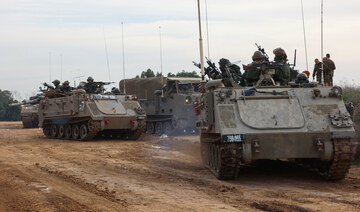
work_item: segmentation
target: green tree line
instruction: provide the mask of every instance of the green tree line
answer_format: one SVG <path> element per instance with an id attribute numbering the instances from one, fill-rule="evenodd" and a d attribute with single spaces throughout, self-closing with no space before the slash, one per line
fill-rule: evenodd
<path id="1" fill-rule="evenodd" d="M 174 74 L 170 72 L 167 75 L 167 77 L 185 77 L 194 78 L 198 78 L 200 77 L 197 73 L 196 71 L 188 72 L 187 72 L 184 70 L 182 70 L 182 71 L 175 74 Z M 138 75 L 137 74 L 136 78 L 146 78 L 157 77 L 161 77 L 163 76 L 162 73 L 158 72 L 154 73 L 154 71 L 149 68 L 145 71 L 142 72 L 140 76 Z"/>
<path id="2" fill-rule="evenodd" d="M 20 106 L 15 106 L 13 107 L 9 106 L 9 104 L 17 102 L 17 101 L 12 98 L 12 94 L 10 91 L 6 90 L 0 90 L 0 121 L 16 121 L 20 120 L 20 116 L 21 108 Z"/>

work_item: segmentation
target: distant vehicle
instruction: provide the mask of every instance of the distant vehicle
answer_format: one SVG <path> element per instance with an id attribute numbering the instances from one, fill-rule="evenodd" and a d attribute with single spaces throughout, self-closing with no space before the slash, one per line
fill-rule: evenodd
<path id="1" fill-rule="evenodd" d="M 44 91 L 45 97 L 39 104 L 39 125 L 43 130 L 44 134 L 48 137 L 55 138 L 61 138 L 77 140 L 92 140 L 98 133 L 111 136 L 119 136 L 126 139 L 133 140 L 137 140 L 144 131 L 146 114 L 137 101 L 132 96 L 126 95 L 116 95 L 111 93 L 105 94 L 88 94 L 82 89 L 75 89 L 71 94 L 67 95 L 55 90 L 51 91 Z"/>
<path id="2" fill-rule="evenodd" d="M 39 123 L 38 118 L 38 105 L 40 101 L 44 98 L 43 94 L 38 94 L 34 96 L 32 96 L 27 100 L 22 100 L 24 101 L 17 103 L 13 103 L 9 105 L 12 106 L 21 106 L 21 118 L 23 125 L 24 128 L 37 128 Z"/>
<path id="3" fill-rule="evenodd" d="M 197 112 L 195 107 L 201 94 L 198 90 L 198 86 L 202 78 L 187 78 L 165 77 L 155 77 L 153 78 L 138 78 L 122 80 L 121 79 L 120 86 L 121 91 L 124 92 L 124 81 L 125 83 L 125 90 L 128 94 L 132 94 L 136 95 L 141 105 L 146 112 L 147 116 L 146 132 L 151 134 L 155 133 L 157 135 L 166 134 L 168 135 L 176 133 L 192 133 L 197 132 L 196 123 L 198 118 L 196 114 Z"/>

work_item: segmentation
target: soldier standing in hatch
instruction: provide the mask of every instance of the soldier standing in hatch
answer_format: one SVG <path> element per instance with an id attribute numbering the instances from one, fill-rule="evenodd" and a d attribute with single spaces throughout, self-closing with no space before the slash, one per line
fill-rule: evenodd
<path id="1" fill-rule="evenodd" d="M 72 91 L 72 87 L 70 87 L 69 82 L 70 81 L 65 80 L 67 81 L 63 82 L 62 87 L 61 85 L 60 90 L 64 93 L 68 93 Z"/>
<path id="2" fill-rule="evenodd" d="M 55 79 L 52 83 L 54 84 L 54 90 L 60 90 L 60 81 L 56 79 L 56 81 Z"/>
<path id="3" fill-rule="evenodd" d="M 317 59 L 316 57 L 315 62 L 313 73 L 313 78 L 314 80 L 316 74 L 316 81 L 319 83 L 321 83 L 322 79 L 322 73 L 323 73 L 322 69 L 322 65 L 323 63 L 319 61 L 318 57 Z"/>
<path id="4" fill-rule="evenodd" d="M 330 55 L 328 52 L 326 55 L 327 61 L 329 61 L 330 78 L 330 85 L 333 86 L 333 82 L 334 70 L 336 69 L 335 62 L 334 64 L 333 60 L 330 59 Z"/>
<path id="5" fill-rule="evenodd" d="M 88 93 L 96 93 L 97 89 L 97 87 L 98 87 L 96 83 L 94 83 L 94 79 L 90 76 L 87 78 L 87 82 L 84 87 L 84 88 L 87 94 Z"/>
<path id="6" fill-rule="evenodd" d="M 287 84 L 290 80 L 290 66 L 287 62 L 287 56 L 285 51 L 281 48 L 277 48 L 273 50 L 274 56 L 275 54 L 274 63 L 275 65 L 279 65 L 280 66 L 275 69 L 275 80 L 281 83 L 279 84 L 281 85 L 287 85 Z"/>
<path id="7" fill-rule="evenodd" d="M 265 57 L 263 53 L 259 51 L 255 51 L 252 57 L 253 62 L 252 63 L 247 65 L 243 65 L 244 72 L 243 77 L 246 79 L 247 83 L 251 83 L 249 84 L 255 83 L 259 80 L 260 74 L 260 70 L 255 67 L 257 64 L 261 64 L 265 62 L 266 62 Z M 242 80 L 241 85 L 245 86 L 244 85 L 244 82 Z"/>

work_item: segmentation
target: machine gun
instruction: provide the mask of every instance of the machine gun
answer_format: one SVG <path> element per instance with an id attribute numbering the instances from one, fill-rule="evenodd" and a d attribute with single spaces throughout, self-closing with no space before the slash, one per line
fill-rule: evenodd
<path id="1" fill-rule="evenodd" d="M 116 82 L 108 82 L 99 81 L 95 82 L 92 82 L 98 85 L 99 86 L 109 85 L 114 83 Z"/>
<path id="2" fill-rule="evenodd" d="M 258 51 L 262 52 L 265 57 L 265 59 L 268 63 L 269 61 L 269 57 L 265 51 L 264 48 L 263 49 L 260 44 L 259 46 L 256 42 L 255 44 L 258 49 Z"/>

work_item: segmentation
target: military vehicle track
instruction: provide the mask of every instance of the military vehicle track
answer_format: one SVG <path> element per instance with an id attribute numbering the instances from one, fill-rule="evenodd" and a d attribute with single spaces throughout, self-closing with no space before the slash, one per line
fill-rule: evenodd
<path id="1" fill-rule="evenodd" d="M 129 131 L 127 134 L 127 139 L 132 140 L 136 140 L 141 136 L 145 129 L 145 126 L 146 124 L 144 120 L 138 122 L 138 127 L 137 129 L 133 131 Z"/>
<path id="2" fill-rule="evenodd" d="M 74 124 L 47 124 L 43 127 L 43 131 L 46 136 L 50 138 L 69 139 L 85 141 L 93 139 L 100 130 L 100 122 L 92 121 L 93 120 L 89 120 Z"/>
<path id="3" fill-rule="evenodd" d="M 210 170 L 218 179 L 225 180 L 230 180 L 236 178 L 238 168 L 240 167 L 240 163 L 241 159 L 242 149 L 241 145 L 232 143 L 220 143 L 220 138 L 218 137 L 215 142 L 207 142 L 210 141 L 206 138 L 203 138 L 201 145 L 201 152 L 203 160 L 204 166 Z"/>
<path id="4" fill-rule="evenodd" d="M 204 166 L 210 170 L 218 179 L 225 180 L 229 180 L 234 179 L 241 164 L 242 152 L 242 146 L 234 143 L 220 143 L 220 139 L 217 135 L 212 138 L 209 137 L 209 133 L 201 140 L 201 152 Z M 340 180 L 344 178 L 351 166 L 355 153 L 355 145 L 353 139 L 333 139 L 334 149 L 334 156 L 332 162 L 322 162 L 318 159 L 300 159 L 296 160 L 297 164 L 310 168 L 310 170 L 314 171 L 323 177 L 328 180 Z"/>
<path id="5" fill-rule="evenodd" d="M 302 159 L 297 161 L 298 164 L 307 167 L 316 172 L 320 175 L 329 180 L 339 180 L 343 179 L 346 175 L 351 166 L 352 162 L 354 159 L 356 148 L 353 139 L 341 138 L 337 139 L 333 139 L 334 150 L 333 154 L 334 154 L 333 160 L 330 162 L 321 162 L 317 159 L 312 159 L 306 160 Z"/>

